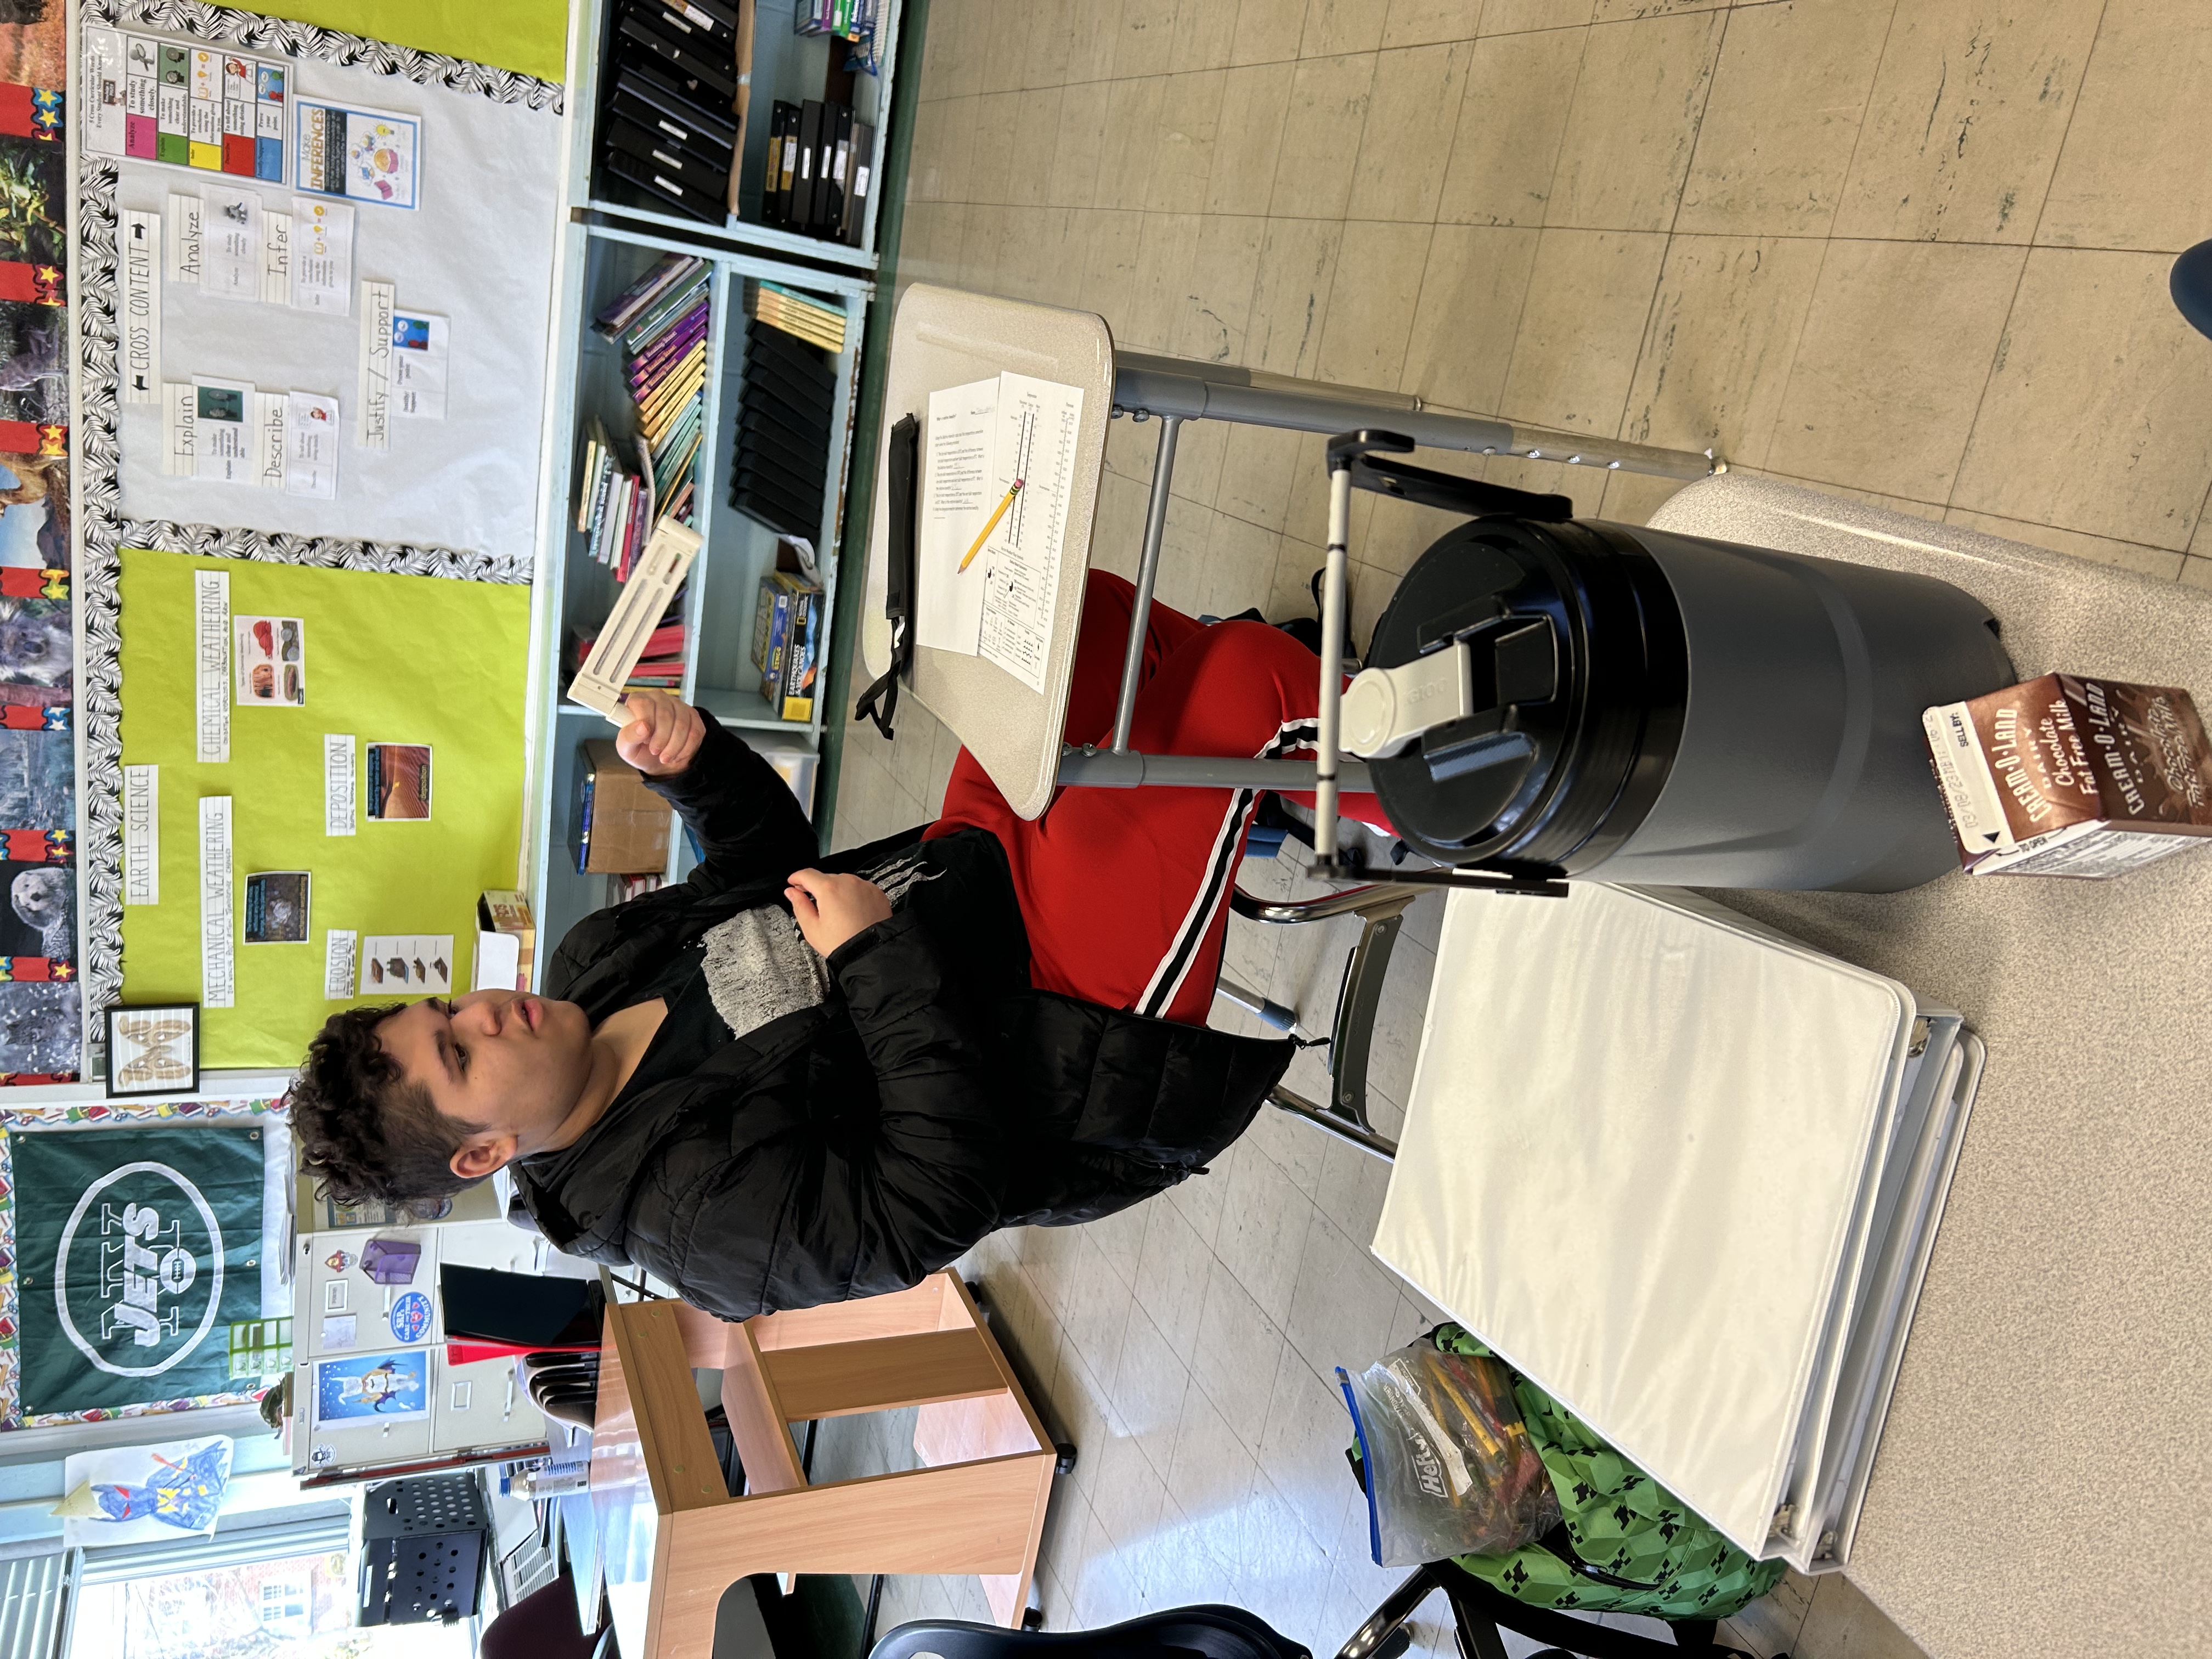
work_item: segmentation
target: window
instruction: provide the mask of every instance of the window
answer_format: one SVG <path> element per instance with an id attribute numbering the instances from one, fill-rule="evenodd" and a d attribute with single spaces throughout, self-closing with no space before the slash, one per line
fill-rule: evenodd
<path id="1" fill-rule="evenodd" d="M 67 1659 L 470 1659 L 474 1646 L 469 1625 L 354 1627 L 356 1588 L 347 1553 L 288 1555 L 194 1571 L 173 1571 L 87 1584 L 80 1588 Z"/>

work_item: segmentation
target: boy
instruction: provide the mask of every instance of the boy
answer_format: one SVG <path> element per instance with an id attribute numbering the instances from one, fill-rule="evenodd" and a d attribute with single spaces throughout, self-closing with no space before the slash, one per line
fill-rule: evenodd
<path id="1" fill-rule="evenodd" d="M 662 693 L 636 691 L 617 746 L 693 829 L 704 856 L 688 880 L 586 918 L 554 953 L 541 997 L 499 991 L 335 1014 L 313 1042 L 291 1100 L 308 1168 L 341 1198 L 401 1201 L 454 1191 L 509 1166 L 531 1217 L 556 1249 L 594 1261 L 647 1267 L 700 1307 L 730 1320 L 911 1286 L 999 1226 L 1085 1221 L 1127 1206 L 1198 1171 L 1249 1125 L 1293 1049 L 1206 1030 L 1235 870 L 1257 792 L 1185 789 L 1065 790 L 1035 823 L 1018 819 L 963 750 L 935 824 L 817 864 L 812 829 L 775 773 L 710 718 Z M 1285 754 L 1311 744 L 1318 667 L 1312 653 L 1263 623 L 1200 623 L 1154 605 L 1132 743 L 1145 752 Z M 1066 727 L 1072 741 L 1106 740 L 1133 595 L 1125 580 L 1091 573 Z"/>

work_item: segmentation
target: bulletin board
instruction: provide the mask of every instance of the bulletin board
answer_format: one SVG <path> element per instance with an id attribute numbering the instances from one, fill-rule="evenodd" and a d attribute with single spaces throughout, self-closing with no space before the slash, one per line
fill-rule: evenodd
<path id="1" fill-rule="evenodd" d="M 297 205 L 291 147 L 279 178 L 235 177 L 84 145 L 93 102 L 112 96 L 86 56 L 67 91 L 77 159 L 70 265 L 77 425 L 65 437 L 77 481 L 69 586 L 78 627 L 67 721 L 80 750 L 78 955 L 65 984 L 16 988 L 83 1011 L 86 1048 L 97 1052 L 103 1009 L 122 1000 L 199 1000 L 196 800 L 204 794 L 234 798 L 235 891 L 258 870 L 312 872 L 312 944 L 236 946 L 237 1006 L 204 1011 L 202 1060 L 211 1067 L 292 1064 L 326 1012 L 320 939 L 327 927 L 455 935 L 454 985 L 467 986 L 476 893 L 514 884 L 521 807 L 528 593 L 538 539 L 553 276 L 562 178 L 562 87 L 517 68 L 558 62 L 557 42 L 483 62 L 191 0 L 76 0 L 78 27 L 207 46 L 281 69 L 284 96 L 396 113 L 418 125 L 416 206 L 356 203 L 348 314 L 308 313 L 264 296 L 235 300 L 159 281 L 161 381 L 215 376 L 246 383 L 278 404 L 294 392 L 335 398 L 342 431 L 333 496 L 165 472 L 161 410 L 124 395 L 119 305 L 130 297 L 117 238 L 131 210 L 163 211 L 176 195 L 250 190 L 271 215 Z M 191 606 L 161 596 L 188 591 L 195 560 L 229 570 L 233 614 L 295 617 L 307 623 L 309 692 L 305 709 L 239 708 L 229 763 L 199 767 L 190 728 Z M 393 422 L 387 449 L 356 447 L 366 283 L 391 283 L 400 309 L 443 319 L 447 348 L 444 416 Z M 323 839 L 320 741 L 327 730 L 391 742 L 418 731 L 436 759 L 433 820 Z M 161 903 L 123 905 L 121 766 L 161 768 Z M 413 40 L 462 42 L 548 10 L 545 0 L 460 8 L 410 3 Z M 380 836 L 404 830 L 415 838 L 398 850 Z M 0 1066 L 11 1062 L 0 1007 Z"/>
<path id="2" fill-rule="evenodd" d="M 202 1063 L 215 1067 L 294 1066 L 325 1016 L 356 1001 L 392 1002 L 392 990 L 362 999 L 325 998 L 325 936 L 331 928 L 369 935 L 453 935 L 453 988 L 469 989 L 478 894 L 514 884 L 521 827 L 529 591 L 517 586 L 194 556 L 131 548 L 121 554 L 121 764 L 159 767 L 159 902 L 123 907 L 123 995 L 128 1002 L 202 1001 L 198 799 L 206 795 L 232 798 L 234 912 L 241 910 L 251 872 L 307 872 L 309 915 L 302 941 L 251 944 L 234 915 L 235 1006 L 202 1011 Z M 196 760 L 194 570 L 227 570 L 232 616 L 295 619 L 303 626 L 304 705 L 233 707 L 228 763 Z M 368 812 L 365 754 L 373 743 L 429 744 L 433 754 L 429 817 L 374 820 Z M 325 733 L 352 735 L 357 779 L 353 835 L 325 833 Z"/>
<path id="3" fill-rule="evenodd" d="M 325 496 L 246 482 L 166 475 L 163 404 L 122 397 L 108 413 L 118 446 L 116 510 L 127 520 L 443 548 L 528 564 L 536 538 L 554 267 L 564 156 L 557 88 L 529 77 L 239 12 L 198 6 L 188 33 L 182 6 L 157 0 L 91 0 L 84 25 L 105 37 L 199 52 L 214 44 L 216 58 L 282 71 L 281 95 L 270 101 L 219 104 L 224 120 L 270 118 L 277 179 L 100 152 L 80 115 L 84 183 L 113 179 L 80 214 L 120 240 L 125 215 L 142 211 L 166 222 L 173 198 L 204 205 L 199 278 L 180 278 L 171 264 L 184 240 L 173 222 L 158 222 L 159 381 L 178 386 L 204 377 L 336 400 L 333 494 Z M 374 334 L 370 285 L 388 285 L 398 313 L 436 319 L 442 328 L 440 413 L 391 419 L 385 448 L 362 441 L 362 358 Z M 319 106 L 391 115 L 404 169 L 390 201 L 368 190 L 340 198 L 313 196 L 299 183 L 307 107 Z M 294 221 L 287 253 L 289 299 L 264 301 L 258 281 L 234 298 L 217 285 L 218 203 L 236 196 Z M 331 276 L 343 310 L 304 308 L 310 270 L 305 204 L 312 200 L 341 212 L 351 239 Z M 118 242 L 86 236 L 85 291 L 128 303 L 127 280 L 97 258 Z M 112 94 L 117 71 L 87 66 L 80 102 Z M 101 130 L 113 136 L 131 125 L 119 111 Z M 190 146 L 212 161 L 218 145 Z"/>

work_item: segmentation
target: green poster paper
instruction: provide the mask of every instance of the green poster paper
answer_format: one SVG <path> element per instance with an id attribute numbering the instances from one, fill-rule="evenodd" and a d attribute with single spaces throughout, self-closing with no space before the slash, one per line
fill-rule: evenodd
<path id="1" fill-rule="evenodd" d="M 568 8 L 557 0 L 391 0 L 367 8 L 357 0 L 278 0 L 278 3 L 252 8 L 260 13 L 353 33 L 395 45 L 460 58 L 555 82 L 563 80 Z"/>
<path id="2" fill-rule="evenodd" d="M 20 1406 L 28 1414 L 118 1407 L 224 1391 L 231 1387 L 228 1326 L 260 1316 L 263 1168 L 259 1130 L 183 1127 L 11 1133 L 9 1139 L 14 1175 L 21 1359 Z"/>
<path id="3" fill-rule="evenodd" d="M 235 1006 L 202 1011 L 201 1057 L 204 1067 L 295 1066 L 325 1017 L 349 1003 L 325 999 L 325 933 L 333 929 L 368 935 L 452 936 L 451 981 L 456 992 L 471 986 L 477 895 L 517 885 L 523 801 L 529 590 L 524 586 L 319 568 L 128 549 L 122 553 L 120 646 L 123 762 L 159 767 L 159 903 L 123 908 L 125 1002 L 202 1002 L 199 798 L 231 798 Z M 295 642 L 304 674 L 304 705 L 231 707 L 229 761 L 200 763 L 195 738 L 194 570 L 227 572 L 232 617 L 270 620 L 271 657 L 281 665 Z M 367 799 L 369 744 L 428 746 L 433 783 L 428 817 L 371 818 Z M 305 871 L 310 877 L 306 937 L 298 942 L 248 943 L 250 874 Z M 351 736 L 357 799 L 351 836 L 325 833 L 325 735 Z M 296 642 L 283 636 L 286 621 L 301 624 Z"/>

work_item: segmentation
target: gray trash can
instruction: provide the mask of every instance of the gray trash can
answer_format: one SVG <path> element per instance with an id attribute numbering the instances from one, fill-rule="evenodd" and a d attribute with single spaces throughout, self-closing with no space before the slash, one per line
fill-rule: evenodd
<path id="1" fill-rule="evenodd" d="M 1958 863 L 1919 724 L 1925 707 L 1978 696 L 2015 681 L 1990 613 L 1962 591 L 1928 578 L 1605 522 L 1482 517 L 1452 530 L 1417 560 L 1378 623 L 1367 662 L 1388 669 L 1459 641 L 1473 653 L 1475 711 L 1370 764 L 1380 801 L 1409 845 L 1448 864 L 1620 882 L 1734 888 L 1897 890 L 1936 878 Z"/>

